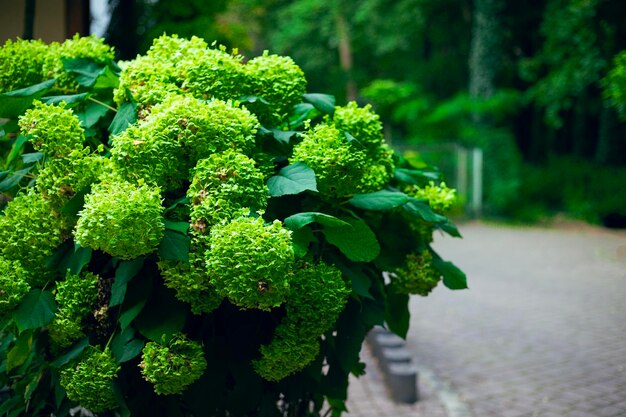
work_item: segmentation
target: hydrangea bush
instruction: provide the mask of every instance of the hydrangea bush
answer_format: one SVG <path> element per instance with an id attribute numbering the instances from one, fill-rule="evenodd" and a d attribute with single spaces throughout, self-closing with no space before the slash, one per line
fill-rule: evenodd
<path id="1" fill-rule="evenodd" d="M 47 45 L 39 41 L 8 41 L 0 50 L 0 292 L 0 415 L 67 416 L 78 406 L 100 416 L 318 416 L 323 409 L 338 417 L 345 409 L 349 374 L 365 373 L 358 354 L 368 329 L 381 324 L 404 337 L 409 327 L 408 294 L 426 295 L 441 282 L 450 289 L 466 288 L 465 275 L 430 247 L 435 230 L 459 237 L 456 227 L 445 217 L 456 197 L 435 171 L 411 169 L 384 143 L 381 122 L 370 106 L 336 105 L 332 96 L 306 92 L 306 76 L 290 58 L 266 53 L 250 60 L 197 38 L 187 39 L 163 35 L 146 54 L 128 62 L 113 62 L 114 51 L 99 39 L 75 37 L 61 44 Z"/>

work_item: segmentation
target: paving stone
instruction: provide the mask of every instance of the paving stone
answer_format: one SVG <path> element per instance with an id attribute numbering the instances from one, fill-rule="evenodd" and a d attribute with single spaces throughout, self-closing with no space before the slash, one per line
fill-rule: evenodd
<path id="1" fill-rule="evenodd" d="M 626 417 L 626 407 L 626 302 L 626 257 L 615 257 L 618 248 L 626 246 L 626 233 L 609 232 L 594 228 L 568 229 L 515 228 L 468 222 L 460 227 L 465 239 L 437 238 L 434 247 L 439 255 L 452 261 L 467 273 L 470 290 L 452 292 L 440 286 L 427 298 L 416 297 L 411 300 L 411 325 L 407 343 L 418 363 L 432 370 L 438 378 L 449 383 L 476 417 L 502 417 L 512 415 L 535 417 L 606 417 Z"/>

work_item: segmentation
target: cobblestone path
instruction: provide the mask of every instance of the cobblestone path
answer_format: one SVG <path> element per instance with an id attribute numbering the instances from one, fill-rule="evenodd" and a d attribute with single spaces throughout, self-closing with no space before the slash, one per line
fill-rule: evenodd
<path id="1" fill-rule="evenodd" d="M 452 292 L 440 286 L 427 298 L 413 297 L 411 303 L 411 327 L 407 345 L 414 353 L 416 361 L 450 386 L 474 417 L 626 417 L 626 234 L 608 232 L 588 227 L 547 229 L 507 227 L 470 223 L 460 226 L 465 239 L 437 238 L 434 247 L 443 258 L 451 260 L 468 274 L 470 290 Z"/>

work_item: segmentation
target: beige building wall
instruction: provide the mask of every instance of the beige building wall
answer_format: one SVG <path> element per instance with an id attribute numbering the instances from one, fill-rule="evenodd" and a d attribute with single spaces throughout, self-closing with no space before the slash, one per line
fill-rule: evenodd
<path id="1" fill-rule="evenodd" d="M 62 41 L 65 39 L 66 23 L 66 0 L 36 0 L 36 6 L 33 39 L 41 39 L 48 43 L 54 41 Z M 23 36 L 24 26 L 24 20 L 25 0 L 0 0 L 0 45 L 3 45 L 7 39 L 13 39 Z"/>

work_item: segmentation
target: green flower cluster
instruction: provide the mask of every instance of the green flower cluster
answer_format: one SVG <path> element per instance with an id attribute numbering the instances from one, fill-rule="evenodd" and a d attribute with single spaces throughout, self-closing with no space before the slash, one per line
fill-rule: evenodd
<path id="1" fill-rule="evenodd" d="M 79 87 L 75 82 L 72 75 L 64 71 L 63 60 L 78 58 L 86 58 L 100 64 L 106 63 L 114 58 L 113 48 L 105 44 L 103 40 L 94 36 L 82 37 L 76 35 L 71 39 L 67 40 L 61 44 L 54 42 L 48 45 L 40 40 L 8 40 L 0 50 L 0 91 L 9 91 L 30 86 L 52 78 L 56 78 L 56 88 L 74 91 Z"/>
<path id="2" fill-rule="evenodd" d="M 91 312 L 98 295 L 98 283 L 99 277 L 91 273 L 86 273 L 82 275 L 75 275 L 68 272 L 65 279 L 57 283 L 55 298 L 57 303 L 58 309 L 53 320 L 48 327 L 51 339 L 60 346 L 65 347 L 70 345 L 76 340 L 84 336 L 82 329 L 82 321 L 85 316 Z"/>
<path id="3" fill-rule="evenodd" d="M 166 261 L 160 261 L 159 266 L 165 285 L 169 288 L 175 290 L 177 299 L 190 304 L 191 310 L 194 314 L 210 313 L 219 307 L 224 297 L 219 296 L 211 283 L 204 259 L 204 251 L 198 248 L 204 248 L 203 244 L 192 238 L 189 256 L 189 262 Z"/>
<path id="4" fill-rule="evenodd" d="M 428 185 L 421 187 L 416 185 L 408 187 L 405 191 L 408 195 L 420 199 L 426 199 L 432 210 L 438 213 L 443 214 L 447 213 L 452 208 L 456 202 L 456 190 L 447 187 L 445 183 L 437 185 L 431 180 Z"/>
<path id="5" fill-rule="evenodd" d="M 53 202 L 55 207 L 62 207 L 65 202 L 70 199 L 78 192 L 85 189 L 92 184 L 98 181 L 105 165 L 106 160 L 97 155 L 91 153 L 87 147 L 82 149 L 73 151 L 65 158 L 57 158 L 46 160 L 40 169 L 37 176 L 36 187 L 37 191 L 45 198 Z"/>
<path id="6" fill-rule="evenodd" d="M 218 49 L 206 48 L 191 62 L 186 65 L 185 70 L 183 86 L 183 90 L 191 94 L 195 97 L 206 99 L 220 99 L 225 100 L 233 98 L 237 98 L 242 95 L 245 78 L 244 66 L 242 62 L 242 57 L 235 52 L 232 54 L 227 53 L 223 46 Z"/>
<path id="7" fill-rule="evenodd" d="M 304 162 L 315 171 L 319 193 L 332 197 L 345 197 L 360 193 L 365 193 L 380 190 L 390 179 L 394 171 L 393 151 L 384 143 L 381 124 L 376 114 L 372 112 L 369 106 L 361 108 L 352 102 L 344 107 L 337 107 L 332 119 L 327 117 L 325 122 L 306 132 L 302 141 L 295 146 L 291 160 Z"/>
<path id="8" fill-rule="evenodd" d="M 213 154 L 207 158 L 199 161 L 195 168 L 192 182 L 187 192 L 187 196 L 192 203 L 191 220 L 192 228 L 197 236 L 209 231 L 211 227 L 221 222 L 232 220 L 243 215 L 249 214 L 250 210 L 254 211 L 265 208 L 269 192 L 265 183 L 263 175 L 255 166 L 255 161 L 236 151 L 225 151 L 227 152 Z"/>
<path id="9" fill-rule="evenodd" d="M 189 170 L 194 167 L 198 160 L 229 149 L 237 149 L 245 153 L 250 153 L 254 146 L 255 135 L 258 123 L 255 117 L 246 110 L 234 106 L 233 103 L 216 100 L 208 102 L 185 96 L 169 96 L 163 103 L 154 106 L 150 114 L 139 123 L 128 128 L 121 134 L 113 138 L 111 156 L 117 171 L 130 181 L 142 180 L 161 187 L 165 190 L 176 190 L 189 176 Z"/>
<path id="10" fill-rule="evenodd" d="M 19 194 L 11 201 L 0 215 L 0 256 L 9 261 L 20 261 L 27 275 L 27 282 L 32 286 L 44 285 L 52 276 L 52 272 L 48 270 L 46 262 L 48 257 L 53 254 L 54 249 L 62 243 L 68 236 L 71 228 L 68 224 L 68 221 L 57 212 L 49 201 L 43 199 L 41 195 L 32 191 L 28 191 Z"/>
<path id="11" fill-rule="evenodd" d="M 102 351 L 94 347 L 89 347 L 83 354 L 80 361 L 76 364 L 71 364 L 62 370 L 60 380 L 61 385 L 66 391 L 68 398 L 93 412 L 100 412 L 112 409 L 117 406 L 117 402 L 112 384 L 120 368 L 108 348 Z"/>
<path id="12" fill-rule="evenodd" d="M 202 99 L 214 98 L 225 99 L 240 96 L 239 88 L 242 84 L 241 75 L 241 58 L 223 51 L 209 48 L 205 41 L 197 37 L 189 39 L 179 38 L 175 35 L 164 35 L 154 40 L 145 56 L 141 56 L 130 62 L 123 64 L 119 87 L 114 94 L 115 101 L 120 104 L 130 98 L 129 94 L 142 106 L 149 107 L 160 102 L 171 93 L 182 94 L 187 93 Z"/>
<path id="13" fill-rule="evenodd" d="M 0 49 L 0 91 L 3 92 L 24 88 L 44 81 L 45 79 L 42 69 L 49 53 L 49 46 L 40 40 L 23 40 L 19 39 L 15 41 L 9 39 Z"/>
<path id="14" fill-rule="evenodd" d="M 285 56 L 271 55 L 265 50 L 263 55 L 253 58 L 245 66 L 246 78 L 246 94 L 262 98 L 266 103 L 257 101 L 246 104 L 258 115 L 261 122 L 265 125 L 276 125 L 285 120 L 294 105 L 300 102 L 302 96 L 306 91 L 307 82 L 303 72 L 290 57 Z"/>
<path id="15" fill-rule="evenodd" d="M 206 254 L 206 264 L 213 285 L 220 296 L 227 298 L 235 305 L 245 309 L 252 308 L 267 310 L 282 304 L 289 293 L 289 279 L 288 272 L 294 259 L 294 255 L 291 240 L 291 234 L 278 220 L 266 226 L 261 218 L 250 218 L 242 217 L 225 224 L 216 225 L 211 229 L 209 241 L 210 249 Z"/>
<path id="16" fill-rule="evenodd" d="M 201 377 L 207 367 L 207 363 L 200 343 L 190 340 L 182 334 L 178 334 L 166 345 L 150 342 L 145 345 L 142 352 L 142 360 L 139 366 L 143 376 L 146 380 L 153 384 L 155 392 L 160 395 L 178 394 L 184 391 L 186 387 Z"/>
<path id="17" fill-rule="evenodd" d="M 22 267 L 20 262 L 16 260 L 12 261 L 6 260 L 0 257 L 0 315 L 11 310 L 18 305 L 24 296 L 29 292 L 30 288 L 27 279 L 27 273 Z"/>
<path id="18" fill-rule="evenodd" d="M 85 196 L 84 208 L 80 211 L 78 222 L 74 231 L 75 239 L 81 246 L 103 251 L 121 259 L 130 259 L 153 252 L 161 241 L 164 232 L 163 209 L 161 202 L 160 190 L 145 184 L 135 185 L 119 179 L 110 178 L 94 186 L 89 194 Z"/>
<path id="19" fill-rule="evenodd" d="M 65 102 L 61 102 L 58 106 L 44 104 L 38 101 L 36 101 L 31 109 L 27 110 L 26 113 L 19 118 L 19 125 L 23 133 L 30 139 L 35 149 L 42 152 L 51 158 L 58 158 L 67 157 L 72 151 L 83 148 L 84 136 L 84 131 L 80 124 L 80 120 L 74 115 L 72 110 L 67 108 Z"/>
<path id="20" fill-rule="evenodd" d="M 164 100 L 170 94 L 194 96 L 199 99 L 236 100 L 245 97 L 247 107 L 258 116 L 260 121 L 267 125 L 276 125 L 285 120 L 292 107 L 299 102 L 306 89 L 306 79 L 302 71 L 291 58 L 265 53 L 261 56 L 254 58 L 244 64 L 243 57 L 234 52 L 229 54 L 224 47 L 215 48 L 209 47 L 201 38 L 182 39 L 175 36 L 164 35 L 155 40 L 145 56 L 141 56 L 131 62 L 121 63 L 122 71 L 119 87 L 115 91 L 115 101 L 119 104 L 132 98 L 144 108 L 150 108 Z"/>
<path id="21" fill-rule="evenodd" d="M 334 267 L 321 262 L 317 264 L 301 263 L 291 272 L 290 293 L 286 303 L 286 315 L 276 329 L 274 336 L 270 344 L 261 346 L 260 350 L 261 358 L 254 361 L 253 365 L 256 372 L 265 379 L 271 381 L 278 381 L 302 369 L 315 359 L 319 351 L 319 337 L 333 326 L 347 301 L 350 291 L 342 277 L 341 271 Z"/>
<path id="22" fill-rule="evenodd" d="M 432 254 L 426 249 L 421 252 L 408 254 L 406 258 L 405 266 L 395 270 L 395 276 L 392 276 L 391 286 L 396 293 L 405 294 L 417 294 L 423 296 L 427 296 L 438 284 L 441 279 L 441 273 L 434 268 L 432 261 Z"/>
<path id="23" fill-rule="evenodd" d="M 42 69 L 45 79 L 56 78 L 56 87 L 62 89 L 73 91 L 77 90 L 78 85 L 74 80 L 74 76 L 64 71 L 63 60 L 75 59 L 79 58 L 88 59 L 98 64 L 105 64 L 114 59 L 115 55 L 112 47 L 105 44 L 103 39 L 98 38 L 93 35 L 85 37 L 76 34 L 70 39 L 65 40 L 62 44 L 54 43 L 50 45 L 49 57 L 45 62 Z"/>

